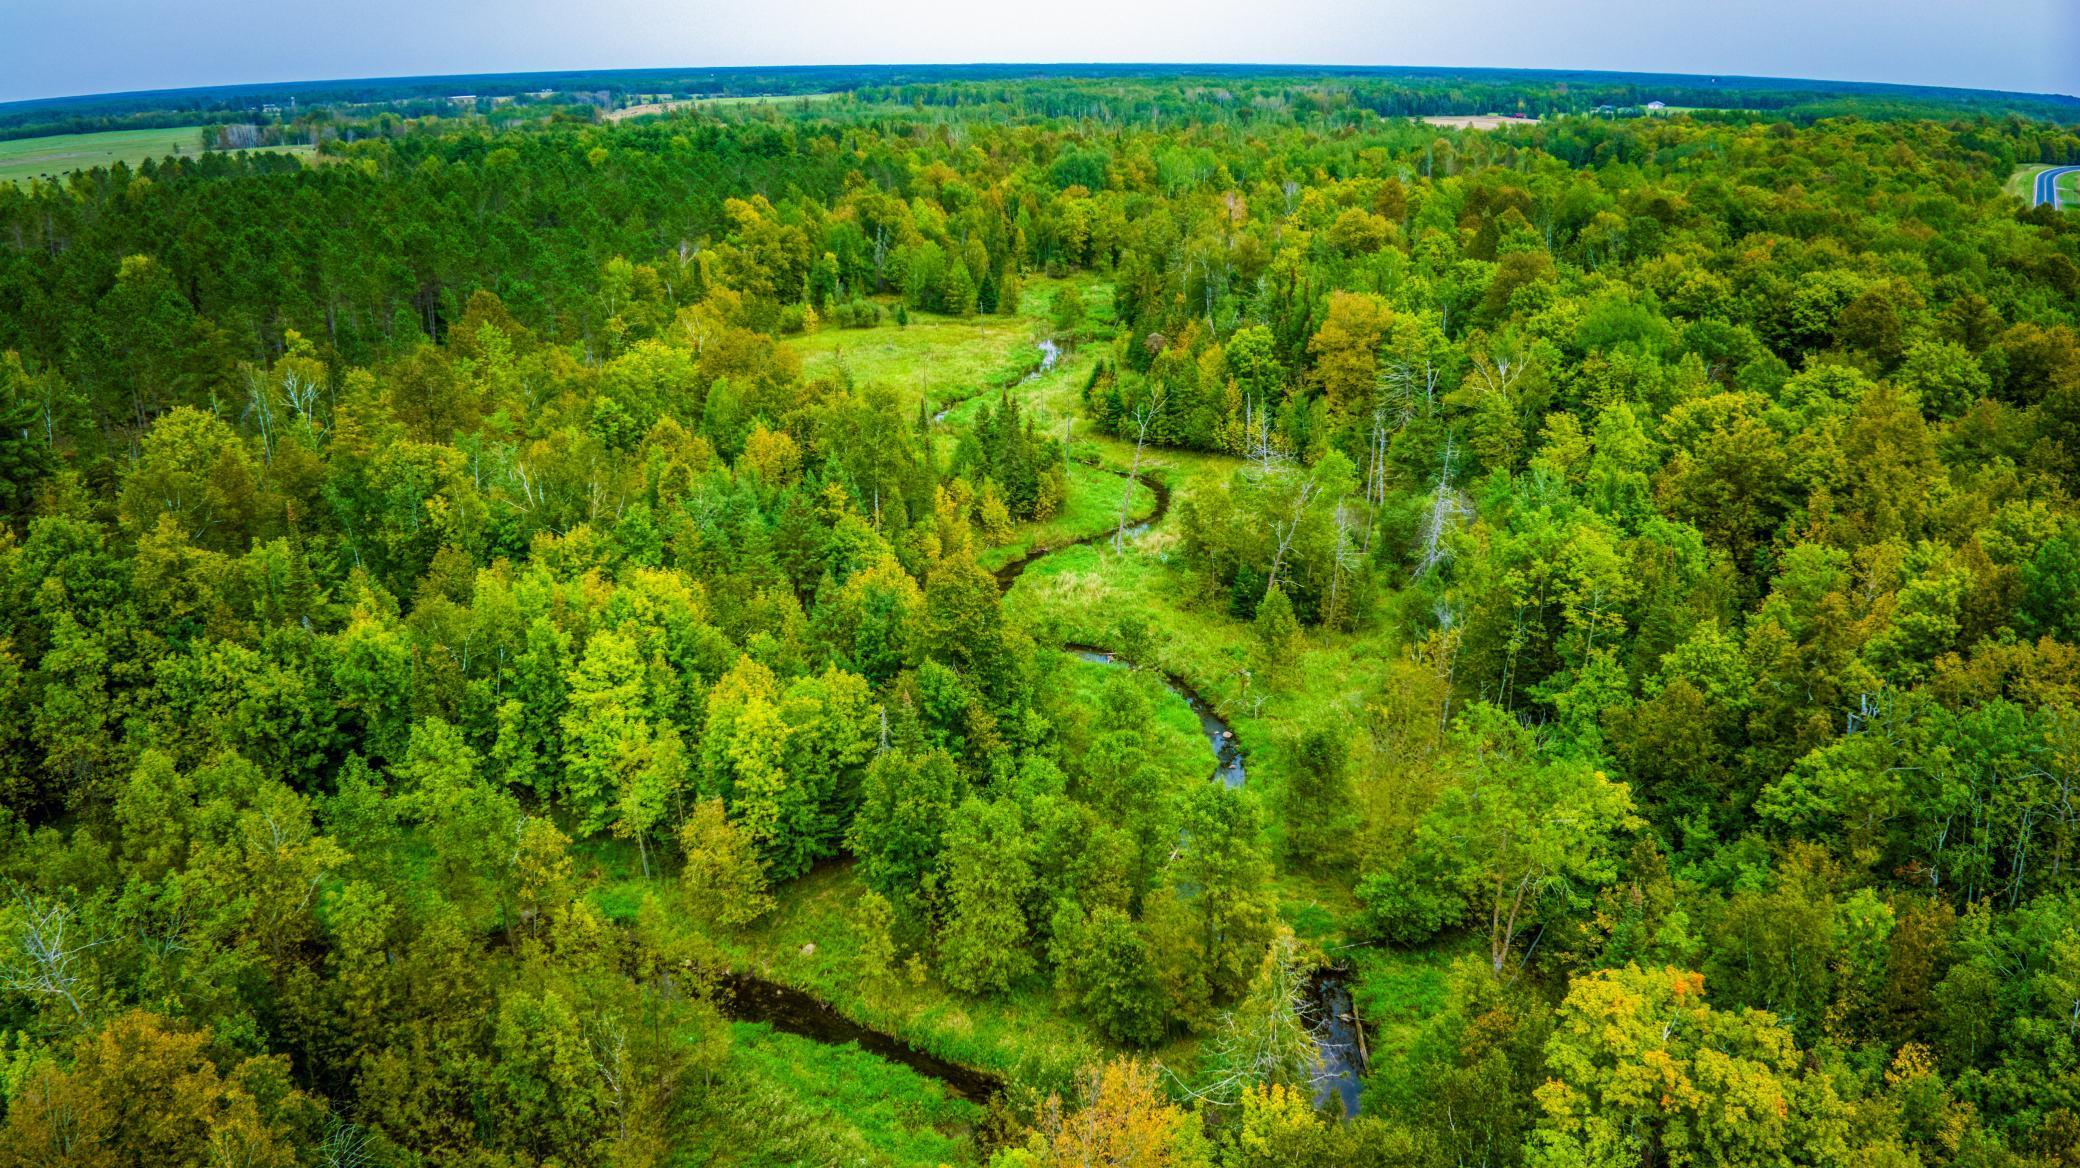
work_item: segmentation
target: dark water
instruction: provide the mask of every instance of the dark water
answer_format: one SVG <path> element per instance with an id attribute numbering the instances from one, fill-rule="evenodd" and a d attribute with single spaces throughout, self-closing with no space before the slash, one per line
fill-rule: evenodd
<path id="1" fill-rule="evenodd" d="M 1041 351 L 1042 357 L 1041 364 L 1022 379 L 1021 384 L 1030 383 L 1053 369 L 1059 361 L 1060 349 L 1053 339 L 1043 339 L 1035 346 Z"/>
<path id="2" fill-rule="evenodd" d="M 766 1023 L 778 1030 L 832 1045 L 854 1044 L 860 1049 L 943 1082 L 960 1095 L 978 1104 L 1003 1090 L 1004 1082 L 995 1076 L 935 1057 L 893 1036 L 856 1024 L 819 999 L 798 990 L 746 973 L 725 973 L 717 1003 L 731 1019 Z"/>
<path id="3" fill-rule="evenodd" d="M 1365 1066 L 1365 1053 L 1354 1004 L 1344 974 L 1334 970 L 1317 971 L 1311 985 L 1308 1020 L 1316 1040 L 1321 1066 L 1315 1085 L 1315 1103 L 1319 1108 L 1338 1103 L 1345 1117 L 1358 1115 L 1360 1103 L 1360 1078 Z"/>
<path id="4" fill-rule="evenodd" d="M 1079 539 L 1060 544 L 1035 548 L 1018 558 L 1000 567 L 993 573 L 1001 592 L 1008 592 L 1025 570 L 1038 560 L 1068 548 L 1109 541 L 1117 534 L 1117 528 L 1108 528 Z M 1135 538 L 1154 527 L 1166 516 L 1171 501 L 1168 486 L 1155 478 L 1139 478 L 1140 482 L 1149 488 L 1155 499 L 1155 507 L 1149 516 L 1128 526 L 1125 533 L 1127 539 Z"/>

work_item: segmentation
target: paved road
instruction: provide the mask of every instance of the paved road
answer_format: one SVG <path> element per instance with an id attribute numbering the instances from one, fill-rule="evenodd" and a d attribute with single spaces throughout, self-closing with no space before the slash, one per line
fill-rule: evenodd
<path id="1" fill-rule="evenodd" d="M 2063 207 L 2062 200 L 2057 188 L 2058 181 L 2061 176 L 2071 173 L 2080 172 L 2080 166 L 2065 166 L 2052 168 L 2039 173 L 2036 178 L 2033 190 L 2032 207 L 2049 203 L 2056 207 Z"/>

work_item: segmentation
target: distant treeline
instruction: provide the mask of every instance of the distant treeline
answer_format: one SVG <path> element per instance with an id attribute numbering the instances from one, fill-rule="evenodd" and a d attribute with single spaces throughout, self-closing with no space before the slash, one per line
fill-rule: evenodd
<path id="1" fill-rule="evenodd" d="M 1636 109 L 1650 102 L 1699 110 L 1762 111 L 1804 122 L 1848 114 L 1876 118 L 1954 117 L 1961 113 L 2080 122 L 2080 102 L 2069 97 L 1862 83 L 1681 75 L 1499 70 L 1437 71 L 1386 69 L 1247 69 L 1197 66 L 1182 72 L 1130 66 L 1076 70 L 1084 85 L 1065 85 L 1038 69 L 999 78 L 960 76 L 861 88 L 862 100 L 928 106 L 998 105 L 1042 117 L 1081 117 L 1103 104 L 1124 121 L 1156 117 L 1204 120 L 1212 107 L 1225 103 L 1243 115 L 1292 110 L 1330 115 L 1357 110 L 1390 117 L 1508 113 L 1536 117 Z"/>
<path id="2" fill-rule="evenodd" d="M 78 132 L 248 120 L 263 107 L 388 106 L 408 116 L 452 109 L 447 99 L 461 94 L 522 100 L 549 89 L 562 97 L 614 100 L 626 95 L 668 92 L 723 96 L 822 92 L 872 82 L 886 84 L 908 79 L 915 70 L 808 67 L 781 69 L 712 69 L 492 74 L 273 83 L 56 98 L 0 104 L 0 139 Z"/>
<path id="3" fill-rule="evenodd" d="M 524 100 L 554 90 L 553 100 L 612 104 L 636 94 L 742 96 L 857 91 L 870 100 L 925 106 L 1008 106 L 1030 116 L 1082 116 L 1101 104 L 1119 115 L 1165 111 L 1167 101 L 1192 101 L 1214 87 L 1242 105 L 1298 101 L 1326 112 L 1361 108 L 1387 117 L 1508 112 L 1537 116 L 1639 106 L 1651 100 L 1682 107 L 1771 111 L 1803 121 L 1849 113 L 1872 117 L 1942 117 L 1965 113 L 2080 122 L 2080 99 L 2064 96 L 1856 82 L 1586 71 L 1298 66 L 1117 64 L 979 64 L 657 69 L 461 75 L 259 84 L 57 98 L 0 104 L 0 139 L 106 130 L 245 121 L 269 107 L 284 111 L 333 106 L 388 106 L 409 117 L 450 111 L 456 94 Z"/>

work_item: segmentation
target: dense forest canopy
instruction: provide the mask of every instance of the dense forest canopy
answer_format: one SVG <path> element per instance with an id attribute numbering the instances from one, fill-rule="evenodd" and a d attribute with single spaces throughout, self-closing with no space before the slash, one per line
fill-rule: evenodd
<path id="1" fill-rule="evenodd" d="M 1567 111 L 1642 96 L 1638 80 L 1120 71 L 1090 77 L 850 75 L 837 99 L 698 104 L 612 124 L 555 102 L 497 117 L 330 110 L 314 157 L 210 152 L 0 189 L 0 1165 L 635 1166 L 682 1164 L 2080 1166 L 2080 406 L 2080 217 L 2004 192 L 2018 165 L 2080 163 L 2080 128 L 1963 98 L 1751 89 L 1724 112 L 1622 118 Z M 1544 117 L 1492 131 L 1446 129 L 1406 115 L 1500 110 Z"/>

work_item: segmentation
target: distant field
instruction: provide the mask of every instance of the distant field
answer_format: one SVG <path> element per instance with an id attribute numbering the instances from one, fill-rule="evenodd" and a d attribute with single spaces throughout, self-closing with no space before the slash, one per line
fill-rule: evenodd
<path id="1" fill-rule="evenodd" d="M 202 153 L 202 127 L 195 126 L 42 137 L 0 141 L 0 182 L 16 182 L 113 164 L 119 161 L 135 165 L 148 159 L 177 155 L 193 156 Z M 310 146 L 263 147 L 270 152 L 310 153 Z"/>
<path id="2" fill-rule="evenodd" d="M 1420 118 L 1424 123 L 1435 126 L 1459 129 L 1492 130 L 1507 126 L 1537 124 L 1538 118 L 1494 115 L 1476 115 L 1472 116 L 1432 116 Z"/>
<path id="3" fill-rule="evenodd" d="M 774 103 L 798 101 L 807 101 L 814 102 L 828 100 L 841 95 L 835 92 L 811 92 L 813 93 L 766 95 L 724 96 L 696 99 L 695 104 L 712 105 L 732 105 Z"/>
<path id="4" fill-rule="evenodd" d="M 730 96 L 643 103 L 609 111 L 605 116 L 606 121 L 617 122 L 643 116 L 668 113 L 693 106 L 712 106 L 780 103 L 798 101 L 824 101 L 839 95 L 835 93 L 809 93 L 805 94 Z"/>

